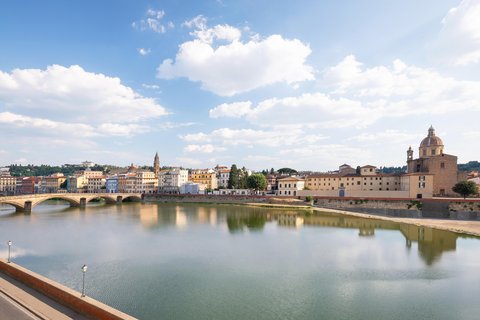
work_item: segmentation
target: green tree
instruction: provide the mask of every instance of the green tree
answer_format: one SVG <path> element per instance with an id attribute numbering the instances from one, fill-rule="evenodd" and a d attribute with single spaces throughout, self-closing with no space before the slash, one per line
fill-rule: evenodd
<path id="1" fill-rule="evenodd" d="M 298 173 L 297 171 L 291 168 L 282 168 L 277 171 L 280 175 L 281 174 L 293 175 Z"/>
<path id="2" fill-rule="evenodd" d="M 245 167 L 241 167 L 243 168 L 239 170 L 238 179 L 238 187 L 239 189 L 243 189 L 247 188 L 247 182 L 248 172 L 246 168 Z"/>
<path id="3" fill-rule="evenodd" d="M 270 170 L 270 174 L 273 175 L 275 172 L 274 168 L 271 168 Z"/>
<path id="4" fill-rule="evenodd" d="M 261 190 L 265 190 L 267 186 L 267 180 L 265 176 L 265 175 L 256 173 L 258 174 L 253 174 L 247 177 L 246 181 L 247 187 L 251 189 L 255 189 L 257 191 Z"/>
<path id="5" fill-rule="evenodd" d="M 236 165 L 234 163 L 231 167 L 230 172 L 228 183 L 228 188 L 230 189 L 234 189 L 238 188 L 239 178 L 239 170 L 238 170 Z"/>
<path id="6" fill-rule="evenodd" d="M 452 189 L 452 191 L 461 195 L 465 198 L 470 195 L 474 195 L 478 193 L 478 188 L 474 181 L 461 181 L 457 183 L 456 183 Z"/>

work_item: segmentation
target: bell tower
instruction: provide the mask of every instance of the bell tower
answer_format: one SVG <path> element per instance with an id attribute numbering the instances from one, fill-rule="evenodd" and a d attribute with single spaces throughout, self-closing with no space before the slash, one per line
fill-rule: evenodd
<path id="1" fill-rule="evenodd" d="M 407 161 L 413 160 L 413 151 L 410 145 L 409 148 L 407 151 Z"/>
<path id="2" fill-rule="evenodd" d="M 160 172 L 160 164 L 158 152 L 156 152 L 154 159 L 154 166 L 153 164 L 155 176 L 158 177 Z"/>

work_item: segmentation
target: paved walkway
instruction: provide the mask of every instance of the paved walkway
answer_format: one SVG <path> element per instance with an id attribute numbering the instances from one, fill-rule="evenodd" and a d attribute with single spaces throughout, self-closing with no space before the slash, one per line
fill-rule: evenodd
<path id="1" fill-rule="evenodd" d="M 0 272 L 0 320 L 14 320 L 49 319 L 62 320 L 66 319 L 87 320 L 87 318 L 61 305 L 49 298 L 28 287 L 4 274 Z"/>

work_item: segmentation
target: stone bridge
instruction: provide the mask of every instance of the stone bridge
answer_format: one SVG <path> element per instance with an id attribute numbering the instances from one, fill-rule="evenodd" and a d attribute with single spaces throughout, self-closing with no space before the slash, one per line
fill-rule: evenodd
<path id="1" fill-rule="evenodd" d="M 53 194 L 37 194 L 13 196 L 8 196 L 0 197 L 0 204 L 7 204 L 15 207 L 16 211 L 29 212 L 37 205 L 47 200 L 54 199 L 60 199 L 69 202 L 72 207 L 85 207 L 87 203 L 95 199 L 104 199 L 109 204 L 119 204 L 128 199 L 137 200 L 142 200 L 142 194 L 132 193 L 55 193 Z"/>

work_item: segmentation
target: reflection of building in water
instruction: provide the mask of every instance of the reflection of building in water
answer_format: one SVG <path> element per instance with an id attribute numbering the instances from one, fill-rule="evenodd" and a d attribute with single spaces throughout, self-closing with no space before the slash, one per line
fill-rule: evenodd
<path id="1" fill-rule="evenodd" d="M 439 259 L 443 252 L 448 251 L 456 251 L 456 244 L 457 234 L 447 231 L 404 224 L 399 227 L 401 232 L 405 236 L 407 248 L 411 248 L 412 241 L 418 242 L 418 251 L 420 255 L 428 265 L 432 265 L 435 261 Z"/>
<path id="2" fill-rule="evenodd" d="M 298 228 L 304 225 L 304 218 L 303 216 L 299 216 L 296 214 L 289 214 L 285 213 L 287 214 L 281 214 L 275 215 L 276 220 L 277 219 L 279 227 L 280 226 L 286 226 Z"/>
<path id="3" fill-rule="evenodd" d="M 398 224 L 390 221 L 374 220 L 353 217 L 339 216 L 312 216 L 305 218 L 305 224 L 312 225 L 317 225 L 327 227 L 351 228 L 355 229 L 359 229 L 359 236 L 375 236 L 375 229 L 398 230 Z"/>
<path id="4" fill-rule="evenodd" d="M 139 210 L 140 221 L 143 226 L 148 227 L 154 226 L 158 224 L 158 215 L 157 206 L 146 205 L 142 205 Z"/>
<path id="5" fill-rule="evenodd" d="M 182 228 L 186 227 L 187 223 L 187 216 L 185 212 L 182 207 L 177 206 L 176 208 L 175 206 L 175 223 L 176 227 L 181 228 Z"/>
<path id="6" fill-rule="evenodd" d="M 405 224 L 401 224 L 389 221 L 377 220 L 369 220 L 355 217 L 337 216 L 315 216 L 305 217 L 305 225 L 315 225 L 327 227 L 350 228 L 359 229 L 359 236 L 374 236 L 375 229 L 400 230 L 406 239 L 406 244 L 409 249 L 413 242 L 418 242 L 418 252 L 427 265 L 431 265 L 446 251 L 452 251 L 456 250 L 456 240 L 458 236 L 453 232 Z"/>

